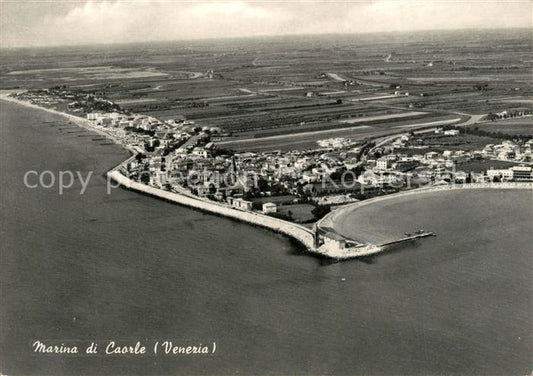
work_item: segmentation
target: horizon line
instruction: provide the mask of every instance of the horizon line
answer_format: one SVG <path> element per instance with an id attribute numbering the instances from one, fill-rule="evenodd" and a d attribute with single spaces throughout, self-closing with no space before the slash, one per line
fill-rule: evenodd
<path id="1" fill-rule="evenodd" d="M 131 45 L 147 43 L 162 43 L 185 42 L 196 42 L 226 40 L 238 40 L 260 38 L 275 38 L 298 37 L 336 36 L 367 35 L 390 34 L 394 33 L 401 34 L 413 34 L 418 33 L 441 32 L 476 31 L 507 31 L 528 30 L 533 31 L 533 28 L 525 27 L 463 27 L 459 28 L 422 29 L 416 30 L 395 30 L 373 31 L 368 32 L 362 31 L 347 33 L 342 32 L 338 33 L 331 32 L 325 33 L 311 33 L 265 34 L 250 36 L 211 37 L 189 38 L 164 39 L 132 41 L 122 42 L 66 44 L 35 45 L 15 46 L 3 46 L 3 43 L 0 43 L 0 50 L 44 49 L 49 48 L 89 47 L 108 47 L 124 45 Z"/>

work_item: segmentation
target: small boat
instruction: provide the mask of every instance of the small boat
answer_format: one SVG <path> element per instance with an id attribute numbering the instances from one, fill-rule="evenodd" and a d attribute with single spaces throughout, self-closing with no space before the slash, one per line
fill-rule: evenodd
<path id="1" fill-rule="evenodd" d="M 412 235 L 409 233 L 404 233 L 405 238 L 406 237 L 410 237 Z"/>

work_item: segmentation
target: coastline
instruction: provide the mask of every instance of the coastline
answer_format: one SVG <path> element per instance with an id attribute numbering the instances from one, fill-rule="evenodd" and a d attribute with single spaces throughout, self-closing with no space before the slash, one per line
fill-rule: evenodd
<path id="1" fill-rule="evenodd" d="M 131 160 L 138 153 L 133 149 L 129 148 L 124 145 L 118 140 L 106 132 L 92 126 L 89 121 L 79 117 L 52 109 L 46 108 L 7 96 L 11 93 L 0 93 L 0 99 L 34 109 L 46 111 L 53 114 L 62 116 L 73 122 L 77 125 L 88 130 L 111 139 L 114 143 L 131 152 L 132 156 L 109 170 L 106 174 L 109 178 L 128 189 L 164 199 L 181 205 L 186 206 L 260 226 L 289 236 L 305 246 L 308 251 L 317 253 L 314 246 L 314 232 L 309 228 L 259 213 L 242 211 L 224 204 L 203 200 L 192 195 L 187 195 L 183 193 L 177 193 L 166 191 L 133 181 L 120 173 L 119 169 Z"/>
<path id="2" fill-rule="evenodd" d="M 204 200 L 195 197 L 173 192 L 163 190 L 140 183 L 134 181 L 124 176 L 118 170 L 122 164 L 107 172 L 108 177 L 128 189 L 140 192 L 164 199 L 171 202 L 230 218 L 267 228 L 272 230 L 289 236 L 301 243 L 311 252 L 314 248 L 314 232 L 308 228 L 286 221 L 258 213 L 241 210 L 232 207 L 228 205 Z"/>
<path id="3" fill-rule="evenodd" d="M 0 100 L 2 100 L 38 110 L 42 110 L 56 115 L 64 117 L 78 126 L 87 130 L 92 131 L 100 135 L 105 137 L 110 140 L 114 143 L 131 152 L 134 152 L 126 147 L 117 139 L 112 135 L 105 131 L 92 126 L 90 122 L 84 118 L 63 112 L 50 108 L 40 106 L 24 101 L 19 100 L 9 96 L 9 95 L 18 91 L 5 91 L 0 93 Z"/>
<path id="4" fill-rule="evenodd" d="M 384 200 L 393 199 L 401 196 L 453 189 L 533 189 L 533 183 L 489 183 L 443 186 L 426 187 L 378 197 L 342 206 L 327 215 L 316 223 L 313 229 L 260 213 L 240 210 L 228 205 L 196 197 L 188 192 L 171 192 L 133 181 L 119 171 L 139 153 L 135 149 L 126 146 L 110 134 L 93 126 L 89 121 L 83 118 L 16 99 L 8 96 L 11 92 L 4 92 L 0 94 L 0 99 L 24 106 L 62 116 L 85 129 L 106 137 L 132 154 L 131 156 L 106 172 L 106 176 L 127 189 L 142 193 L 178 204 L 272 230 L 290 237 L 300 243 L 311 253 L 338 260 L 344 260 L 371 255 L 385 251 L 385 244 L 362 243 L 342 249 L 336 249 L 325 245 L 317 246 L 317 231 L 327 232 L 335 229 L 335 222 L 339 216 L 349 211 Z M 404 241 L 408 239 L 400 239 L 397 241 Z"/>

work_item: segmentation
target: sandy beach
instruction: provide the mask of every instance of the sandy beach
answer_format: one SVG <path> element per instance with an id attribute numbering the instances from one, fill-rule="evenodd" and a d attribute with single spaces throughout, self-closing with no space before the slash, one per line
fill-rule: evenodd
<path id="1" fill-rule="evenodd" d="M 71 121 L 80 127 L 96 133 L 129 150 L 126 146 L 121 143 L 118 139 L 111 134 L 102 129 L 97 128 L 92 125 L 90 121 L 81 117 L 70 114 L 53 109 L 40 106 L 24 101 L 11 97 L 10 94 L 21 92 L 20 90 L 15 90 L 13 91 L 6 91 L 0 92 L 0 100 L 2 100 L 18 104 L 27 107 L 45 111 L 58 115 L 62 116 Z"/>
<path id="2" fill-rule="evenodd" d="M 337 230 L 343 227 L 346 217 L 356 215 L 357 210 L 373 205 L 379 204 L 386 201 L 392 201 L 411 196 L 427 194 L 439 194 L 445 192 L 460 190 L 469 191 L 476 189 L 492 189 L 496 190 L 505 189 L 516 189 L 521 190 L 526 189 L 533 190 L 533 183 L 525 182 L 509 182 L 505 183 L 496 183 L 458 184 L 443 186 L 425 187 L 383 196 L 365 200 L 343 206 L 333 211 L 317 222 L 317 227 L 325 229 L 326 228 Z M 350 238 L 357 242 L 366 243 L 371 243 L 379 245 L 383 243 L 398 240 L 391 235 L 391 237 L 376 239 L 372 231 L 368 233 L 360 227 L 351 234 Z M 423 222 L 419 225 L 423 227 Z"/>

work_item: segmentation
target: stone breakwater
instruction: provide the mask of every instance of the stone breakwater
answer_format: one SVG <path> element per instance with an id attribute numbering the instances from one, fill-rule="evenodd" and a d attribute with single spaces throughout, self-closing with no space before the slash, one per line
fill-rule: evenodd
<path id="1" fill-rule="evenodd" d="M 314 231 L 303 226 L 279 219 L 258 213 L 240 210 L 221 203 L 211 202 L 202 199 L 167 191 L 136 182 L 126 177 L 116 168 L 107 173 L 109 178 L 127 188 L 136 191 L 144 193 L 186 206 L 206 211 L 212 213 L 235 219 L 248 223 L 268 228 L 272 230 L 289 236 L 295 239 L 305 246 L 309 251 L 315 251 L 314 243 L 315 239 Z"/>
<path id="2" fill-rule="evenodd" d="M 317 247 L 315 241 L 316 231 L 303 226 L 259 213 L 241 210 L 237 209 L 225 204 L 205 200 L 194 196 L 190 194 L 170 192 L 144 184 L 133 181 L 122 174 L 119 170 L 124 162 L 107 173 L 108 178 L 128 189 L 144 193 L 182 205 L 231 218 L 244 222 L 270 229 L 276 232 L 284 234 L 293 238 L 305 246 L 308 251 L 319 255 L 338 260 L 343 260 L 366 256 L 383 251 L 381 247 L 371 244 L 362 244 L 341 249 L 325 244 Z"/>
<path id="3" fill-rule="evenodd" d="M 305 246 L 308 251 L 317 254 L 338 260 L 345 260 L 374 254 L 382 251 L 382 248 L 371 244 L 363 244 L 356 246 L 340 249 L 330 246 L 326 244 L 316 247 L 315 240 L 316 233 L 314 229 L 310 229 L 300 225 L 272 217 L 259 213 L 241 210 L 237 209 L 225 204 L 208 201 L 204 199 L 198 198 L 189 194 L 170 192 L 144 184 L 136 182 L 124 176 L 119 170 L 122 164 L 107 173 L 108 177 L 112 180 L 128 189 L 140 192 L 164 199 L 175 203 L 231 218 L 244 222 L 270 229 L 276 232 L 284 234 L 293 238 Z"/>

